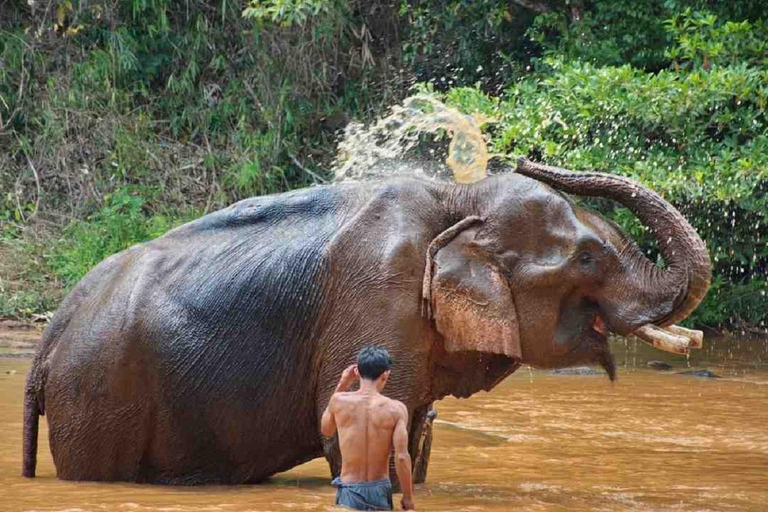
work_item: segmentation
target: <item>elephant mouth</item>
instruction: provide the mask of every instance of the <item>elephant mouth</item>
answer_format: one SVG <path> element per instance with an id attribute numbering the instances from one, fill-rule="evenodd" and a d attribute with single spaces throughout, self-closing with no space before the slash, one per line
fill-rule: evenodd
<path id="1" fill-rule="evenodd" d="M 588 302 L 582 303 L 581 308 L 568 310 L 561 318 L 559 336 L 556 334 L 552 344 L 560 349 L 567 348 L 551 360 L 550 365 L 545 364 L 541 366 L 565 367 L 589 364 L 587 365 L 598 364 L 605 370 L 611 380 L 616 379 L 616 369 L 608 341 L 608 336 L 612 331 L 610 323 L 606 322 L 597 304 Z"/>
<path id="2" fill-rule="evenodd" d="M 614 359 L 608 344 L 608 335 L 610 330 L 606 325 L 599 313 L 596 313 L 591 324 L 591 339 L 589 343 L 595 361 L 605 370 L 610 380 L 613 381 L 616 379 L 616 369 Z"/>
<path id="3" fill-rule="evenodd" d="M 607 338 L 608 332 L 606 328 L 605 324 L 602 318 L 599 314 L 596 314 L 591 325 L 591 329 L 603 338 Z"/>

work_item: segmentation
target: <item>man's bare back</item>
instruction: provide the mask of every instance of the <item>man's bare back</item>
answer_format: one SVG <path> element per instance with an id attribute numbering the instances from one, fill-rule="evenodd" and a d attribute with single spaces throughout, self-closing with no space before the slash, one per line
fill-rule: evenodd
<path id="1" fill-rule="evenodd" d="M 331 400 L 331 408 L 339 434 L 339 440 L 342 457 L 342 466 L 341 479 L 345 482 L 358 482 L 378 480 L 389 477 L 389 457 L 393 444 L 393 438 L 397 429 L 407 444 L 407 409 L 403 404 L 377 393 L 360 390 L 360 391 L 336 393 Z"/>
<path id="2" fill-rule="evenodd" d="M 411 467 L 411 462 L 408 450 L 408 411 L 404 404 L 380 394 L 390 373 L 387 371 L 375 380 L 360 378 L 360 389 L 352 392 L 346 391 L 359 377 L 356 364 L 345 370 L 322 418 L 321 432 L 328 437 L 338 430 L 340 448 L 342 457 L 341 484 L 350 487 L 379 482 L 389 482 L 389 457 L 394 447 L 396 473 L 403 489 L 402 509 L 413 509 Z M 366 510 L 377 510 L 381 508 L 369 508 Z"/>

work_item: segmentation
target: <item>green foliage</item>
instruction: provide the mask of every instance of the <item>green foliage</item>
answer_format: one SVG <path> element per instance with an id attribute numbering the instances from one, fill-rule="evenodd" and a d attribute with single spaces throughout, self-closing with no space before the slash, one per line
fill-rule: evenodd
<path id="1" fill-rule="evenodd" d="M 632 0 L 597 1 L 593 10 L 584 12 L 581 19 L 577 22 L 572 23 L 570 14 L 563 11 L 554 11 L 538 16 L 529 31 L 529 38 L 544 48 L 545 55 L 561 57 L 566 60 L 578 60 L 610 65 L 620 65 L 627 62 L 639 67 L 656 68 L 665 66 L 666 60 L 663 51 L 668 39 L 662 23 L 664 8 L 662 2 L 656 1 L 637 2 Z"/>
<path id="2" fill-rule="evenodd" d="M 64 229 L 61 240 L 49 257 L 48 263 L 53 273 L 62 280 L 67 287 L 72 286 L 78 281 L 94 266 L 109 256 L 126 249 L 136 244 L 156 238 L 171 228 L 192 219 L 196 215 L 177 216 L 173 220 L 163 215 L 150 215 L 146 210 L 146 200 L 130 189 L 123 188 L 105 197 L 104 206 L 85 220 L 73 222 Z"/>
<path id="3" fill-rule="evenodd" d="M 693 66 L 708 69 L 712 66 L 736 66 L 742 64 L 764 68 L 768 62 L 768 27 L 761 19 L 753 23 L 747 21 L 718 23 L 717 15 L 707 12 L 686 10 L 682 13 L 678 14 L 665 22 L 665 26 L 676 44 L 666 50 L 665 55 L 675 61 L 683 61 Z"/>
<path id="4" fill-rule="evenodd" d="M 441 90 L 454 86 L 480 82 L 486 90 L 498 90 L 504 82 L 520 74 L 525 64 L 524 51 L 526 42 L 519 36 L 532 18 L 531 13 L 521 9 L 506 1 L 496 0 L 401 0 L 399 14 L 406 24 L 407 32 L 401 44 L 404 61 L 412 67 L 419 79 L 431 81 Z"/>
<path id="5" fill-rule="evenodd" d="M 298 160 L 310 168 L 331 158 L 334 129 L 325 129 L 321 121 L 340 113 L 366 112 L 385 91 L 366 86 L 380 75 L 369 31 L 364 36 L 354 30 L 364 21 L 344 8 L 346 2 L 319 1 L 255 2 L 244 13 L 259 22 L 244 18 L 239 2 L 219 2 L 214 9 L 205 2 L 179 3 L 162 0 L 125 0 L 114 2 L 58 2 L 58 9 L 14 17 L 15 25 L 0 24 L 0 63 L 0 96 L 0 124 L 8 124 L 8 137 L 0 137 L 0 167 L 11 171 L 0 175 L 0 189 L 14 191 L 12 198 L 4 197 L 0 214 L 9 219 L 26 220 L 25 209 L 43 195 L 45 209 L 80 218 L 99 203 L 99 197 L 118 187 L 136 185 L 159 191 L 158 203 L 222 205 L 249 195 L 277 192 L 312 183 L 314 179 L 293 163 Z M 48 176 L 33 176 L 27 161 L 36 162 Z"/>
<path id="6" fill-rule="evenodd" d="M 36 314 L 42 314 L 54 310 L 62 296 L 61 290 L 55 278 L 51 274 L 44 257 L 45 246 L 27 241 L 16 237 L 9 239 L 0 234 L 0 317 L 30 317 Z"/>
<path id="7" fill-rule="evenodd" d="M 25 61 L 32 58 L 29 52 L 23 35 L 0 33 L 0 133 L 6 129 L 14 126 L 18 122 L 24 102 L 24 97 L 29 91 L 29 77 L 25 71 Z"/>
<path id="8" fill-rule="evenodd" d="M 504 104 L 505 123 L 496 150 L 530 154 L 540 153 L 545 158 L 581 168 L 616 169 L 644 181 L 662 193 L 694 199 L 713 198 L 721 201 L 745 199 L 767 175 L 768 143 L 767 122 L 764 111 L 768 98 L 765 71 L 746 67 L 722 68 L 708 72 L 695 71 L 683 74 L 665 71 L 655 74 L 648 74 L 628 66 L 597 68 L 588 64 L 551 61 L 552 75 L 541 80 L 527 80 L 508 88 L 509 99 Z M 744 205 L 751 209 L 765 208 L 766 204 L 760 200 Z"/>
<path id="9" fill-rule="evenodd" d="M 381 30 L 389 30 L 390 16 L 380 20 L 346 9 L 347 2 L 320 0 L 252 3 L 244 15 L 241 2 L 172 2 L 168 0 L 125 0 L 88 2 L 73 0 L 55 2 L 45 10 L 35 3 L 0 4 L 0 237 L 26 244 L 19 258 L 41 262 L 36 268 L 51 278 L 36 283 L 24 269 L 0 269 L 2 282 L 23 283 L 31 293 L 25 294 L 14 284 L 2 290 L 3 315 L 49 307 L 40 297 L 57 297 L 98 261 L 128 246 L 153 237 L 186 218 L 189 211 L 209 211 L 250 195 L 274 193 L 316 182 L 303 168 L 315 168 L 332 157 L 336 125 L 325 120 L 376 109 L 393 89 L 370 86 L 386 69 L 375 59 L 388 49 L 374 46 Z M 66 227 L 61 243 L 38 243 L 51 226 Z"/>
<path id="10" fill-rule="evenodd" d="M 758 279 L 741 282 L 730 282 L 721 275 L 717 275 L 713 281 L 708 294 L 694 314 L 695 321 L 703 325 L 714 326 L 730 325 L 741 328 L 756 326 L 764 330 L 766 323 L 765 304 L 768 299 L 768 282 Z"/>
<path id="11" fill-rule="evenodd" d="M 25 281 L 25 289 L 7 290 L 0 286 L 0 317 L 26 318 L 35 315 L 55 310 L 61 297 L 59 294 L 54 295 L 45 289 L 35 290 L 36 282 Z"/>
<path id="12" fill-rule="evenodd" d="M 627 63 L 637 68 L 656 70 L 666 68 L 675 57 L 667 53 L 670 43 L 687 32 L 689 37 L 708 39 L 708 35 L 701 29 L 718 17 L 723 20 L 738 20 L 725 31 L 739 32 L 737 25 L 764 17 L 764 5 L 761 1 L 711 2 L 704 0 L 648 0 L 640 2 L 632 0 L 598 0 L 582 11 L 578 20 L 573 19 L 573 11 L 554 10 L 538 16 L 530 28 L 528 34 L 532 41 L 541 46 L 545 55 L 565 60 L 579 60 L 596 64 L 618 66 Z M 691 40 L 695 47 L 698 42 Z"/>
<path id="13" fill-rule="evenodd" d="M 247 8 L 243 12 L 243 17 L 279 24 L 284 27 L 305 24 L 309 18 L 321 15 L 328 15 L 347 6 L 342 2 L 331 0 L 252 0 Z"/>

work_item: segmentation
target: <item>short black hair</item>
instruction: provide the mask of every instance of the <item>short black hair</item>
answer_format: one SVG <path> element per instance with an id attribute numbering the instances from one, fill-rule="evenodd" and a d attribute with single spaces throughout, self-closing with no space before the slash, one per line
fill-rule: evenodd
<path id="1" fill-rule="evenodd" d="M 392 360 L 387 350 L 383 347 L 369 346 L 359 352 L 357 360 L 357 366 L 358 372 L 361 378 L 369 380 L 376 380 L 385 372 L 391 369 L 392 364 Z"/>

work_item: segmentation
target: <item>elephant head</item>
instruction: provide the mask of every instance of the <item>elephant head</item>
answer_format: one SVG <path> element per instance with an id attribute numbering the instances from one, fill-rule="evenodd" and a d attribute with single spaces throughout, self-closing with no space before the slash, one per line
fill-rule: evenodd
<path id="1" fill-rule="evenodd" d="M 504 356 L 538 367 L 554 367 L 598 363 L 614 378 L 614 364 L 607 345 L 607 333 L 634 334 L 657 346 L 680 352 L 687 349 L 692 332 L 671 325 L 689 315 L 706 295 L 712 271 L 706 246 L 682 215 L 656 193 L 627 178 L 597 173 L 578 173 L 533 163 L 521 158 L 516 173 L 468 186 L 459 186 L 451 202 L 461 220 L 430 243 L 424 280 L 425 312 L 434 319 L 448 352 L 474 351 Z M 585 208 L 576 205 L 557 190 L 584 196 L 598 196 L 613 199 L 630 209 L 654 235 L 667 268 L 654 265 L 616 224 Z"/>

